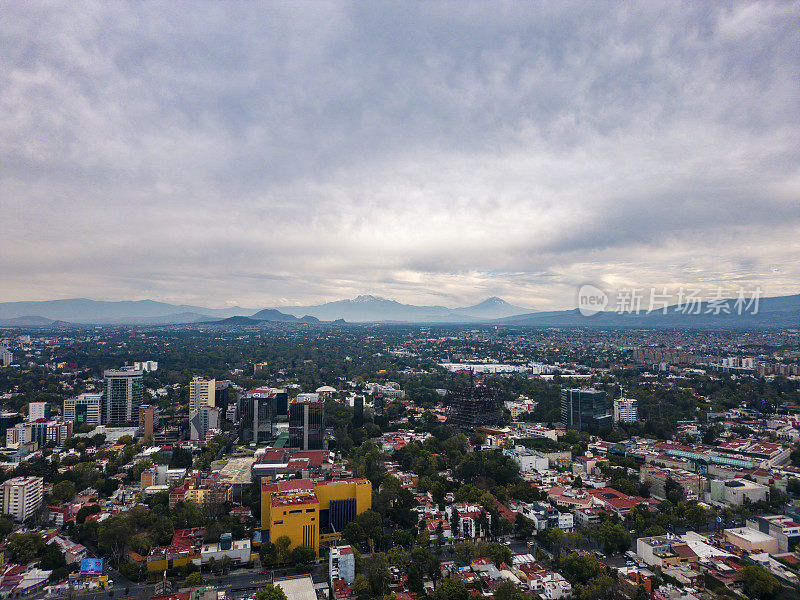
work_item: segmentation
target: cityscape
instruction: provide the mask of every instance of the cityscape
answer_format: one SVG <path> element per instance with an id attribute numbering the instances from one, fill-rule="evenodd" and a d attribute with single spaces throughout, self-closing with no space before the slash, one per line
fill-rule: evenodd
<path id="1" fill-rule="evenodd" d="M 1 0 L 0 5 L 0 437 L 0 600 L 800 600 L 800 59 L 800 1 L 707 2 L 390 2 L 173 1 L 84 3 Z"/>

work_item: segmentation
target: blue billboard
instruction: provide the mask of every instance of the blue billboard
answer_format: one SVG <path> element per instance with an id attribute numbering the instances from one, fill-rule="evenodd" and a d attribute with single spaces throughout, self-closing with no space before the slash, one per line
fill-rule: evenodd
<path id="1" fill-rule="evenodd" d="M 93 558 L 89 559 L 81 559 L 81 575 L 98 575 L 102 574 L 103 570 L 103 559 L 99 558 Z"/>

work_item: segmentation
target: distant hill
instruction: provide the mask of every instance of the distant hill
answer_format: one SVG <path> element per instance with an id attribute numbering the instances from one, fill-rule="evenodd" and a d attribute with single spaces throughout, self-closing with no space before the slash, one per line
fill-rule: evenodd
<path id="1" fill-rule="evenodd" d="M 0 302 L 0 319 L 9 319 L 34 315 L 49 319 L 66 321 L 74 323 L 106 324 L 147 323 L 147 319 L 157 319 L 152 323 L 181 323 L 198 321 L 208 317 L 216 319 L 239 315 L 251 315 L 256 309 L 236 307 L 216 309 L 187 305 L 176 305 L 150 300 L 109 302 L 78 298 L 70 299 L 46 301 Z M 187 320 L 187 315 L 197 315 L 191 320 Z"/>
<path id="2" fill-rule="evenodd" d="M 581 315 L 579 309 L 522 314 L 497 320 L 499 324 L 542 327 L 627 327 L 662 328 L 800 328 L 800 295 L 786 296 L 760 299 L 758 314 L 712 314 L 707 303 L 702 303 L 698 314 L 684 314 L 675 306 L 668 307 L 666 314 L 660 312 L 633 314 L 620 314 L 610 311 L 605 311 L 589 317 Z"/>
<path id="3" fill-rule="evenodd" d="M 49 326 L 55 322 L 54 320 L 38 316 L 22 316 L 24 317 L 19 317 L 0 319 L 0 326 L 15 327 L 45 327 Z"/>
<path id="4" fill-rule="evenodd" d="M 275 309 L 263 309 L 250 316 L 251 319 L 265 321 L 294 322 L 298 320 L 297 316 L 286 314 Z"/>
<path id="5" fill-rule="evenodd" d="M 249 317 L 241 316 L 237 316 L 213 322 L 214 325 L 234 325 L 238 326 L 247 325 L 262 325 L 268 322 L 312 323 L 320 323 L 319 319 L 307 315 L 299 319 L 291 315 L 287 315 L 273 309 L 264 309 Z"/>
<path id="6" fill-rule="evenodd" d="M 224 326 L 256 326 L 264 324 L 264 320 L 261 320 L 243 316 L 233 316 L 225 319 L 203 323 L 203 325 Z"/>
<path id="7" fill-rule="evenodd" d="M 323 321 L 335 321 L 341 319 L 351 322 L 418 322 L 467 323 L 485 321 L 516 314 L 522 314 L 531 310 L 514 306 L 497 297 L 490 298 L 476 305 L 462 308 L 449 308 L 441 305 L 421 306 L 406 304 L 380 297 L 369 295 L 362 295 L 352 299 L 340 300 L 318 305 L 278 307 L 281 312 L 297 316 L 305 314 L 313 316 Z"/>

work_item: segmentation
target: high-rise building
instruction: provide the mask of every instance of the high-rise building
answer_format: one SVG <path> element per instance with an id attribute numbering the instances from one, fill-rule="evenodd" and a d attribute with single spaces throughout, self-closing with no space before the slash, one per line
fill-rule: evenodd
<path id="1" fill-rule="evenodd" d="M 5 440 L 8 429 L 13 428 L 17 424 L 23 421 L 22 415 L 18 413 L 8 412 L 3 412 L 0 416 L 0 439 Z"/>
<path id="2" fill-rule="evenodd" d="M 21 422 L 6 431 L 6 445 L 12 447 L 17 447 L 22 444 L 33 443 L 37 449 L 46 446 L 48 442 L 52 442 L 56 447 L 60 447 L 66 439 L 72 437 L 73 429 L 73 423 L 60 418 L 52 420 L 38 419 L 40 420 Z"/>
<path id="3" fill-rule="evenodd" d="M 49 402 L 31 402 L 28 407 L 29 411 L 28 420 L 33 421 L 40 419 L 49 419 L 51 415 L 51 407 Z"/>
<path id="4" fill-rule="evenodd" d="M 145 437 L 152 438 L 155 430 L 158 425 L 159 412 L 157 407 L 150 405 L 141 405 L 139 413 L 139 433 Z"/>
<path id="5" fill-rule="evenodd" d="M 144 361 L 140 362 L 133 362 L 133 368 L 137 370 L 141 370 L 144 372 L 152 372 L 157 371 L 158 367 L 158 361 Z"/>
<path id="6" fill-rule="evenodd" d="M 215 404 L 215 394 L 216 384 L 214 379 L 209 379 L 202 377 L 193 377 L 190 383 L 189 390 L 189 411 L 196 411 L 203 406 L 209 406 L 213 407 Z"/>
<path id="7" fill-rule="evenodd" d="M 612 425 L 613 416 L 608 412 L 606 391 L 584 388 L 578 389 L 562 389 L 561 394 L 561 422 L 566 427 L 597 434 L 601 429 Z"/>
<path id="8" fill-rule="evenodd" d="M 325 401 L 317 393 L 301 393 L 289 402 L 289 447 L 317 450 L 323 448 L 324 438 L 324 425 Z"/>
<path id="9" fill-rule="evenodd" d="M 275 439 L 277 435 L 278 423 L 285 420 L 287 416 L 288 394 L 285 389 L 258 388 L 244 393 L 239 400 L 238 416 L 239 420 L 239 435 L 241 443 L 248 443 L 252 442 L 261 443 Z"/>
<path id="10" fill-rule="evenodd" d="M 190 427 L 190 439 L 194 441 L 204 441 L 210 429 L 219 429 L 221 409 L 216 407 L 207 406 L 203 406 L 198 410 L 190 411 L 189 423 Z"/>
<path id="11" fill-rule="evenodd" d="M 215 383 L 215 399 L 214 406 L 218 407 L 222 409 L 222 415 L 226 414 L 229 403 L 229 392 L 231 384 L 231 381 L 227 380 L 217 380 Z"/>
<path id="12" fill-rule="evenodd" d="M 39 477 L 15 477 L 4 482 L 0 488 L 0 493 L 2 497 L 2 509 L 4 514 L 11 515 L 16 521 L 24 521 L 34 514 L 41 505 L 43 494 L 43 479 Z"/>
<path id="13" fill-rule="evenodd" d="M 636 399 L 630 398 L 619 398 L 614 400 L 614 423 L 635 423 L 638 419 L 638 403 Z"/>
<path id="14" fill-rule="evenodd" d="M 364 418 L 364 402 L 365 400 L 363 395 L 355 395 L 353 405 L 354 410 L 353 419 L 353 427 L 359 427 L 363 426 Z"/>
<path id="15" fill-rule="evenodd" d="M 474 431 L 476 427 L 499 424 L 502 420 L 502 402 L 500 388 L 492 382 L 488 381 L 476 384 L 472 377 L 469 384 L 462 387 L 457 387 L 449 391 L 446 397 L 447 405 L 447 424 L 468 431 Z"/>
<path id="16" fill-rule="evenodd" d="M 360 514 L 371 508 L 372 488 L 370 481 L 364 478 L 325 481 L 317 481 L 310 479 L 289 480 L 261 485 L 262 541 L 274 541 L 285 535 L 291 540 L 290 549 L 302 545 L 313 549 L 318 556 L 320 547 L 333 545 L 341 538 L 342 530 Z"/>
<path id="17" fill-rule="evenodd" d="M 5 367 L 10 366 L 13 362 L 13 354 L 8 348 L 4 347 L 0 347 L 0 366 Z"/>
<path id="18" fill-rule="evenodd" d="M 139 407 L 142 403 L 143 393 L 143 372 L 129 367 L 104 371 L 105 391 L 103 398 L 103 404 L 104 422 L 110 424 L 134 423 L 138 424 L 139 414 Z"/>
<path id="19" fill-rule="evenodd" d="M 102 394 L 96 393 L 85 393 L 73 398 L 65 399 L 63 406 L 63 419 L 73 422 L 75 426 L 86 424 L 91 425 L 101 425 L 103 416 L 102 409 Z"/>

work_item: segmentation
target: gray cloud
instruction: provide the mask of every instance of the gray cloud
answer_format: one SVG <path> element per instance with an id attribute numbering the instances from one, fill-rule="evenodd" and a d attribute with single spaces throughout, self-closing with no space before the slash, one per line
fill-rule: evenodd
<path id="1" fill-rule="evenodd" d="M 472 3 L 205 3 L 3 3 L 0 24 L 0 228 L 0 300 L 86 296 L 105 299 L 152 298 L 220 305 L 231 300 L 254 306 L 327 300 L 369 292 L 417 303 L 462 303 L 495 293 L 523 305 L 547 308 L 572 304 L 574 286 L 589 280 L 609 285 L 677 286 L 742 281 L 776 294 L 796 292 L 800 271 L 800 132 L 797 128 L 800 3 Z"/>

